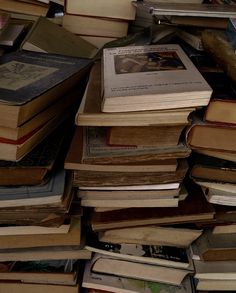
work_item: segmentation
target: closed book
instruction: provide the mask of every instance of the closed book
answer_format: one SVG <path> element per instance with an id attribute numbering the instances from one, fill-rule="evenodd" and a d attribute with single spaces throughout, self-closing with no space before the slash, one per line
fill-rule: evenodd
<path id="1" fill-rule="evenodd" d="M 3 71 L 1 76 L 0 89 L 1 94 L 0 109 L 2 114 L 0 120 L 0 125 L 8 127 L 16 127 L 22 124 L 53 103 L 79 82 L 86 73 L 91 63 L 88 59 L 59 55 L 47 54 L 35 52 L 26 52 L 19 51 L 4 55 L 1 59 L 2 62 L 1 67 Z M 17 74 L 14 70 L 16 66 L 18 69 Z"/>

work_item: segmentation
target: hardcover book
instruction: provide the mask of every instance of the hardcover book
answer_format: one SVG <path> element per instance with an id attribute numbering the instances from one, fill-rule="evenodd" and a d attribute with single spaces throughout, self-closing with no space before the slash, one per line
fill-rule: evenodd
<path id="1" fill-rule="evenodd" d="M 0 112 L 2 113 L 0 119 L 0 125 L 8 127 L 16 127 L 22 124 L 53 103 L 79 82 L 88 70 L 91 64 L 91 60 L 67 56 L 40 53 L 36 52 L 26 52 L 18 51 L 12 53 L 6 54 L 1 58 L 0 73 L 0 92 L 1 96 L 0 103 Z"/>
<path id="2" fill-rule="evenodd" d="M 108 48 L 103 50 L 103 86 L 102 91 L 103 95 L 102 112 L 122 112 L 133 111 L 170 109 L 190 107 L 206 106 L 210 99 L 212 92 L 211 88 L 186 54 L 179 45 L 165 44 L 167 45 L 133 46 L 113 48 Z"/>

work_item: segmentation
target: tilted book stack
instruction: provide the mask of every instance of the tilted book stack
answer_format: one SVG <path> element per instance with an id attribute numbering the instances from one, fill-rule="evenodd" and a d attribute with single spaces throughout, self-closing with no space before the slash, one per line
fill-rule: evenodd
<path id="1" fill-rule="evenodd" d="M 172 225 L 206 221 L 212 221 L 215 212 L 204 198 L 200 188 L 185 188 L 183 182 L 188 167 L 186 159 L 191 153 L 181 139 L 182 132 L 189 123 L 188 116 L 195 108 L 208 104 L 212 90 L 178 45 L 159 45 L 104 49 L 102 64 L 98 62 L 92 68 L 86 90 L 76 116 L 76 130 L 65 161 L 65 169 L 73 170 L 73 183 L 77 190 L 77 194 L 86 210 L 91 212 L 88 223 L 95 238 L 87 239 L 86 248 L 96 253 L 91 264 L 87 264 L 83 285 L 88 288 L 107 289 L 116 281 L 111 279 L 111 274 L 121 278 L 129 278 L 138 279 L 142 278 L 141 270 L 147 272 L 142 280 L 182 286 L 182 282 L 192 270 L 192 263 L 188 261 L 189 245 L 201 234 L 201 230 L 194 228 L 178 228 Z M 171 262 L 175 257 L 170 255 L 175 250 L 185 255 L 185 265 L 181 261 Z M 159 251 L 160 255 L 150 253 L 149 258 L 140 257 L 145 254 L 135 251 L 135 247 L 141 250 Z M 105 278 L 99 285 L 96 281 L 96 273 Z M 172 235 L 183 234 L 187 237 L 181 241 Z M 110 272 L 112 267 L 120 268 L 119 271 Z M 116 246 L 121 248 L 122 252 L 116 254 Z M 118 286 L 114 292 L 122 292 Z M 108 235 L 116 235 L 117 239 Z M 159 225 L 166 224 L 166 228 Z M 151 236 L 148 240 L 147 233 Z M 129 232 L 125 233 L 126 228 Z"/>

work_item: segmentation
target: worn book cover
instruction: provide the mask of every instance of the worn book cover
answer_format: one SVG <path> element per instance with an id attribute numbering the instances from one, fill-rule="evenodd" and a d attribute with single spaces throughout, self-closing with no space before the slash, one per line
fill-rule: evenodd
<path id="1" fill-rule="evenodd" d="M 150 110 L 159 110 L 190 107 L 206 106 L 209 102 L 212 90 L 195 66 L 179 45 L 175 44 L 164 44 L 162 45 L 138 46 L 133 46 L 114 48 L 107 48 L 103 50 L 103 86 L 102 91 L 103 95 L 102 112 L 120 112 Z"/>

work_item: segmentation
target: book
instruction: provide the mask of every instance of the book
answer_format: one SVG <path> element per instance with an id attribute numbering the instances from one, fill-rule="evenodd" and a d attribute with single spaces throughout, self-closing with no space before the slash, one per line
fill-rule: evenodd
<path id="1" fill-rule="evenodd" d="M 81 0 L 75 2 L 72 0 L 66 0 L 66 2 L 65 9 L 66 13 L 71 14 L 89 16 L 107 18 L 115 18 L 122 19 L 131 20 L 135 18 L 135 9 L 131 3 L 133 1 L 129 0 L 123 0 L 118 2 L 114 1 L 110 2 L 109 4 L 104 0 L 99 0 L 96 4 L 91 0 L 87 1 L 86 3 Z"/>
<path id="2" fill-rule="evenodd" d="M 200 187 L 193 185 L 191 187 L 191 191 L 185 200 L 179 202 L 179 207 L 155 208 L 150 208 L 128 209 L 118 210 L 109 212 L 92 212 L 90 219 L 91 226 L 94 231 L 101 231 L 109 229 L 114 229 L 131 227 L 157 224 L 159 225 L 168 224 L 187 223 L 208 220 L 212 220 L 214 216 L 215 211 L 212 205 L 206 201 L 204 194 L 202 192 Z"/>
<path id="3" fill-rule="evenodd" d="M 48 10 L 48 6 L 46 5 L 37 5 L 36 2 L 32 3 L 22 2 L 24 1 L 8 0 L 2 0 L 1 3 L 1 9 L 9 13 L 14 12 L 18 13 L 22 13 L 35 16 L 46 16 Z"/>
<path id="4" fill-rule="evenodd" d="M 219 185 L 215 188 L 213 187 L 204 187 L 205 184 L 200 182 L 202 188 L 206 198 L 209 202 L 220 205 L 223 205 L 236 206 L 236 203 L 235 190 L 231 191 L 225 191 L 217 188 Z M 232 186 L 233 189 L 236 186 Z M 223 188 L 225 187 L 224 185 Z"/>
<path id="5" fill-rule="evenodd" d="M 86 162 L 86 158 L 87 148 L 90 148 L 89 144 L 94 145 L 88 137 L 91 132 L 92 136 L 95 132 L 95 139 L 100 135 L 101 129 L 99 128 L 94 129 L 91 131 L 87 131 L 81 127 L 77 127 L 72 141 L 65 160 L 64 167 L 66 169 L 72 170 L 97 171 L 110 172 L 108 171 L 117 172 L 175 172 L 177 168 L 177 161 L 174 159 L 158 160 L 152 159 L 150 154 L 149 159 L 138 162 L 136 157 L 132 162 L 132 157 L 128 162 L 120 163 L 109 162 L 99 163 L 93 162 L 93 160 Z M 102 151 L 106 151 L 106 146 L 103 147 Z M 112 158 L 112 147 L 110 147 L 111 151 L 110 155 Z M 109 146 L 107 150 L 109 152 Z"/>
<path id="6" fill-rule="evenodd" d="M 236 183 L 235 178 L 236 165 L 235 162 L 228 161 L 223 159 L 215 158 L 210 156 L 202 155 L 204 154 L 193 153 L 193 164 L 194 164 L 191 170 L 190 175 L 192 178 L 209 181 L 216 181 L 221 182 Z"/>
<path id="7" fill-rule="evenodd" d="M 21 44 L 20 49 L 24 50 L 57 54 L 66 55 L 83 58 L 93 58 L 96 54 L 98 50 L 97 48 L 88 42 L 68 31 L 61 26 L 55 24 L 49 20 L 45 17 L 39 17 L 30 30 Z"/>
<path id="8" fill-rule="evenodd" d="M 197 284 L 196 289 L 200 292 L 214 292 L 218 293 L 224 291 L 230 292 L 234 292 L 236 287 L 236 283 L 235 280 L 226 280 L 228 281 L 222 280 L 209 280 L 205 279 L 203 280 L 197 280 Z M 203 290 L 204 291 L 199 291 L 199 290 Z M 208 290 L 210 291 L 205 291 Z"/>
<path id="9" fill-rule="evenodd" d="M 93 288 L 103 290 L 109 290 L 116 293 L 126 293 L 143 292 L 151 293 L 154 289 L 161 290 L 165 290 L 166 292 L 183 293 L 192 292 L 192 285 L 190 279 L 186 278 L 181 286 L 176 286 L 165 284 L 160 283 L 137 280 L 134 281 L 133 279 L 127 278 L 122 277 L 110 276 L 103 274 L 97 274 L 91 271 L 93 263 L 91 260 L 90 262 L 86 262 L 85 270 L 82 283 L 82 286 L 86 288 Z"/>
<path id="10" fill-rule="evenodd" d="M 211 156 L 217 158 L 227 160 L 229 161 L 236 162 L 236 154 L 231 152 L 219 151 L 204 149 L 197 149 L 193 151 L 207 156 Z"/>
<path id="11" fill-rule="evenodd" d="M 188 168 L 186 160 L 180 160 L 176 172 L 115 172 L 95 171 L 91 170 L 87 171 L 83 170 L 73 170 L 73 186 L 76 187 L 90 186 L 91 187 L 104 186 L 108 187 L 121 186 L 132 186 L 136 185 L 139 186 L 146 185 L 158 184 L 177 183 L 177 184 L 181 183 L 186 173 Z"/>
<path id="12" fill-rule="evenodd" d="M 180 285 L 185 277 L 186 277 L 189 271 L 172 268 L 168 267 L 164 267 L 157 265 L 153 265 L 134 262 L 129 260 L 127 261 L 123 259 L 119 259 L 109 256 L 107 256 L 96 253 L 93 257 L 93 261 L 92 272 L 104 274 L 113 275 L 121 277 L 126 277 L 135 279 L 155 282 L 162 282 L 168 284 L 176 285 Z"/>
<path id="13" fill-rule="evenodd" d="M 79 126 L 139 126 L 162 125 L 166 125 L 183 124 L 188 123 L 188 117 L 190 113 L 195 109 L 193 108 L 176 109 L 156 111 L 152 110 L 148 111 L 123 112 L 111 113 L 105 113 L 101 111 L 102 98 L 101 91 L 101 62 L 96 62 L 92 68 L 90 72 L 89 78 L 85 92 L 75 118 L 75 124 Z"/>
<path id="14" fill-rule="evenodd" d="M 0 33 L 4 32 L 3 31 L 3 29 L 5 29 L 9 23 L 10 21 L 10 14 L 5 12 L 1 11 L 0 16 Z"/>
<path id="15" fill-rule="evenodd" d="M 175 125 L 171 126 L 149 126 L 148 127 L 144 126 L 113 126 L 108 128 L 107 133 L 107 141 L 108 145 L 117 146 L 121 145 L 122 146 L 154 146 L 159 147 L 174 146 L 178 145 L 182 131 L 183 131 L 186 125 Z"/>
<path id="16" fill-rule="evenodd" d="M 103 82 L 103 95 L 102 112 L 119 112 L 153 110 L 170 109 L 179 108 L 204 106 L 208 104 L 212 91 L 210 87 L 189 58 L 184 52 L 179 45 L 171 44 L 165 44 L 161 45 L 139 46 L 134 46 L 115 48 L 107 48 L 103 50 L 103 71 L 104 75 Z M 155 82 L 158 75 L 158 83 Z"/>
<path id="17" fill-rule="evenodd" d="M 160 15 L 169 16 L 169 15 L 186 16 L 215 17 L 232 18 L 236 16 L 236 7 L 233 5 L 206 4 L 198 3 L 157 3 L 151 0 L 146 0 L 143 2 L 135 2 L 135 5 L 139 6 L 141 10 L 142 9 L 149 11 L 153 15 Z"/>
<path id="18" fill-rule="evenodd" d="M 201 39 L 201 30 L 194 28 L 195 29 L 191 28 L 187 29 L 181 29 L 177 30 L 177 35 L 180 39 L 184 41 L 190 45 L 194 48 L 198 50 L 203 51 L 204 50 Z"/>
<path id="19" fill-rule="evenodd" d="M 197 229 L 193 229 L 173 227 L 165 227 L 157 226 L 151 225 L 153 226 L 145 226 L 128 228 L 118 229 L 113 229 L 100 232 L 98 236 L 100 242 L 107 242 L 116 244 L 123 243 L 130 244 L 153 245 L 158 245 L 180 247 L 189 247 L 192 242 L 194 241 L 202 234 L 203 230 Z"/>
<path id="20" fill-rule="evenodd" d="M 77 278 L 79 273 L 79 270 L 82 264 L 78 261 L 71 259 L 66 260 L 36 261 L 21 261 L 13 262 L 1 263 L 1 270 L 0 279 L 6 281 L 18 281 L 22 283 L 52 284 L 70 285 L 76 285 Z"/>
<path id="21" fill-rule="evenodd" d="M 98 240 L 95 234 L 88 234 L 88 239 L 85 248 L 95 253 L 99 253 L 101 255 L 108 256 L 119 259 L 124 260 L 147 264 L 158 265 L 168 267 L 184 269 L 189 270 L 193 270 L 192 264 L 188 249 L 184 248 L 174 247 L 162 245 L 143 245 L 135 243 L 136 244 L 129 244 L 120 242 L 116 244 L 108 242 L 103 242 Z"/>
<path id="22" fill-rule="evenodd" d="M 3 46 L 14 46 L 18 40 L 19 40 L 23 33 L 25 28 L 25 25 L 21 24 L 13 24 L 9 23 L 8 25 L 0 35 L 0 45 Z"/>
<path id="23" fill-rule="evenodd" d="M 236 151 L 235 147 L 236 143 L 234 140 L 236 128 L 234 125 L 229 125 L 216 123 L 212 123 L 203 121 L 201 116 L 196 114 L 197 115 L 192 116 L 193 122 L 186 132 L 186 140 L 188 145 L 193 149 L 205 149 L 209 150 L 218 151 L 234 152 Z"/>
<path id="24" fill-rule="evenodd" d="M 4 160 L 0 160 L 0 184 L 3 185 L 37 185 L 42 183 L 52 170 L 55 164 L 60 153 L 59 149 L 63 149 L 63 141 L 65 137 L 65 130 L 67 124 L 63 124 L 58 127 L 47 137 L 27 155 L 21 160 L 17 162 L 8 161 Z"/>
<path id="25" fill-rule="evenodd" d="M 212 261 L 236 261 L 236 251 L 234 245 L 236 237 L 236 232 L 229 235 L 221 234 L 216 234 L 211 231 L 213 230 L 206 229 L 202 234 L 196 241 L 192 243 L 192 258 L 198 260 L 207 261 L 205 262 Z"/>
<path id="26" fill-rule="evenodd" d="M 80 37 L 85 36 L 93 36 L 111 38 L 118 38 L 123 37 L 127 35 L 128 31 L 129 21 L 123 21 L 111 18 L 101 18 L 85 16 L 69 14 L 65 14 L 63 17 L 63 22 L 62 24 L 64 28 L 73 33 L 80 36 Z"/>
<path id="27" fill-rule="evenodd" d="M 0 86 L 1 98 L 0 110 L 2 114 L 0 120 L 0 125 L 8 127 L 16 127 L 22 124 L 64 95 L 68 90 L 78 83 L 88 70 L 91 63 L 91 60 L 67 56 L 40 53 L 36 52 L 22 52 L 18 51 L 2 56 L 1 61 L 2 61 L 1 68 L 2 70 Z M 17 73 L 13 70 L 18 67 Z"/>

